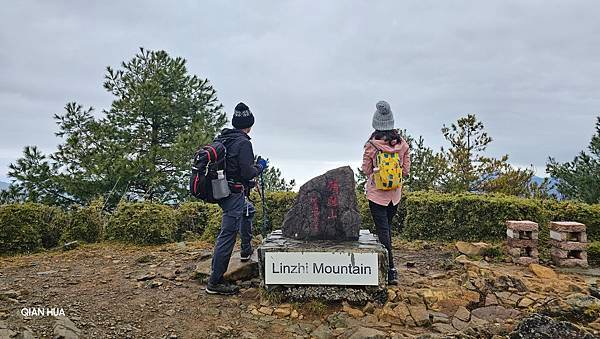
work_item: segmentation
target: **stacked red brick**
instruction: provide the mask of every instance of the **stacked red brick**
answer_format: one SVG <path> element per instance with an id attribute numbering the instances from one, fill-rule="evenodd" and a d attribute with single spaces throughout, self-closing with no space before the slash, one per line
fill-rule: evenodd
<path id="1" fill-rule="evenodd" d="M 507 243 L 509 255 L 511 256 L 514 263 L 525 265 L 533 263 L 538 263 L 539 259 L 538 244 L 539 228 L 537 223 L 530 221 L 506 221 L 507 231 Z"/>
<path id="2" fill-rule="evenodd" d="M 575 222 L 550 222 L 550 229 L 551 258 L 555 265 L 563 267 L 571 267 L 575 266 L 586 267 L 588 266 L 586 249 L 587 243 L 586 225 Z"/>

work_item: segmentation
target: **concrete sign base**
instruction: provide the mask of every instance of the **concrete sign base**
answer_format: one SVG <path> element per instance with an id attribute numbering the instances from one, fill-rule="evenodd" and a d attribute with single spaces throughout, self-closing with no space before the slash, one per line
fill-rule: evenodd
<path id="1" fill-rule="evenodd" d="M 388 268 L 387 251 L 375 235 L 366 230 L 360 230 L 359 237 L 357 241 L 343 241 L 315 240 L 305 241 L 288 238 L 283 236 L 281 231 L 277 230 L 269 234 L 258 249 L 260 277 L 265 288 L 272 289 L 279 286 L 294 291 L 294 295 L 304 295 L 298 290 L 323 290 L 319 287 L 339 289 L 366 289 L 370 291 L 379 291 L 386 288 Z"/>

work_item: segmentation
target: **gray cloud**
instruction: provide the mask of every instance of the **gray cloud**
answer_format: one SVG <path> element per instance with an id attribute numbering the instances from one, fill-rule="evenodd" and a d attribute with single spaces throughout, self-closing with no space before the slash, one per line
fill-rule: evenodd
<path id="1" fill-rule="evenodd" d="M 101 109 L 109 106 L 111 98 L 101 87 L 105 67 L 132 57 L 139 46 L 166 50 L 173 55 L 186 58 L 191 72 L 210 79 L 229 113 L 240 99 L 248 103 L 258 119 L 253 134 L 256 152 L 267 156 L 289 176 L 301 182 L 330 167 L 350 163 L 358 166 L 364 141 L 371 132 L 371 118 L 376 100 L 384 99 L 390 101 L 399 128 L 407 128 L 413 135 L 421 135 L 436 149 L 444 144 L 439 128 L 465 114 L 476 113 L 495 140 L 489 150 L 492 155 L 510 154 L 512 163 L 521 166 L 534 165 L 542 174 L 549 154 L 565 162 L 586 146 L 593 132 L 594 117 L 600 112 L 600 89 L 596 80 L 600 78 L 600 4 L 594 1 L 427 1 L 409 2 L 387 1 L 339 1 L 317 2 L 293 1 L 219 1 L 203 2 L 129 1 L 125 2 L 23 1 L 4 6 L 0 16 L 0 126 L 0 178 L 5 176 L 6 166 L 18 157 L 23 145 L 36 144 L 51 152 L 57 143 L 52 114 L 61 112 L 65 103 L 72 100 Z"/>

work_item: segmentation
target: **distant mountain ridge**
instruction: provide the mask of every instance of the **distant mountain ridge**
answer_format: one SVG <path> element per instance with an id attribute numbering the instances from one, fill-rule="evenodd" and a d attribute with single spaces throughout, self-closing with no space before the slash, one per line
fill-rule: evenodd
<path id="1" fill-rule="evenodd" d="M 560 199 L 564 198 L 563 197 L 558 191 L 556 188 L 557 180 L 551 177 L 550 176 L 548 181 L 549 185 L 549 190 L 550 194 L 554 195 Z M 543 182 L 545 178 L 536 176 L 534 176 L 531 181 L 539 185 Z"/>

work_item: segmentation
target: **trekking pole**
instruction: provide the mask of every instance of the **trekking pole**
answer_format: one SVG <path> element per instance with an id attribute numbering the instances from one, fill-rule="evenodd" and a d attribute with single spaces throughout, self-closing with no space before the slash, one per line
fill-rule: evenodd
<path id="1" fill-rule="evenodd" d="M 262 233 L 263 239 L 265 239 L 268 233 L 269 228 L 268 211 L 266 202 L 264 177 L 263 173 L 260 174 L 261 186 L 261 190 L 260 194 L 262 202 L 263 221 L 262 226 Z"/>

